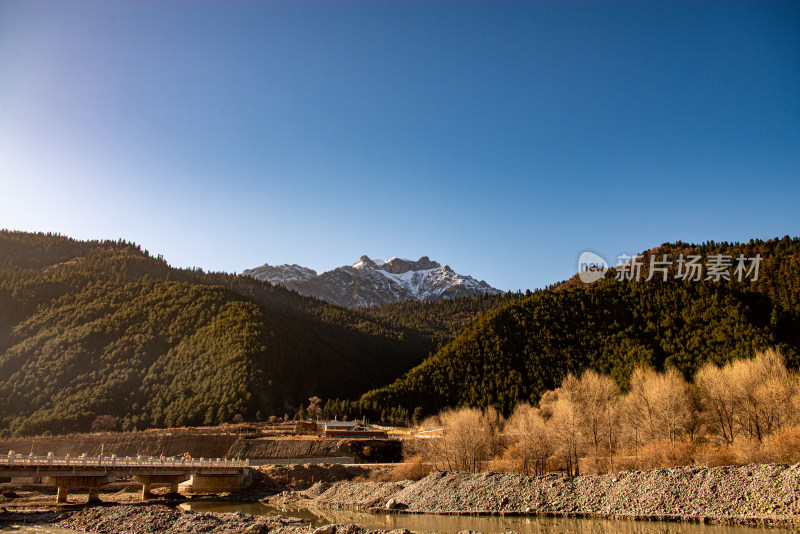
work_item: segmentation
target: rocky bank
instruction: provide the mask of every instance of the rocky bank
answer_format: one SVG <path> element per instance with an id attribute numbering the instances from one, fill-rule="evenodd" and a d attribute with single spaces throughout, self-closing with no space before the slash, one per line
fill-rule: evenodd
<path id="1" fill-rule="evenodd" d="M 531 477 L 493 472 L 477 474 L 454 472 L 436 472 L 416 482 L 359 483 L 353 482 L 321 483 L 295 496 L 310 500 L 315 506 L 369 510 L 392 508 L 407 513 L 441 513 L 520 514 L 663 520 L 800 527 L 800 464 L 792 466 L 782 465 L 760 465 L 713 468 L 694 466 L 623 472 L 597 476 L 566 477 L 554 475 Z"/>
<path id="2" fill-rule="evenodd" d="M 256 534 L 385 534 L 392 532 L 396 534 L 411 534 L 407 531 L 371 531 L 353 525 L 328 525 L 314 529 L 304 520 L 279 516 L 256 516 L 240 513 L 204 513 L 188 511 L 181 511 L 163 506 L 143 505 L 119 505 L 119 506 L 87 508 L 55 524 L 59 527 L 68 529 L 105 534 L 191 534 L 195 533 Z"/>

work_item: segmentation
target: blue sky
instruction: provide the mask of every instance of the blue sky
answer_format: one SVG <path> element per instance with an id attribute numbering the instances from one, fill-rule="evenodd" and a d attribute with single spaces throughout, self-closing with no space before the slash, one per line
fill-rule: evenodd
<path id="1" fill-rule="evenodd" d="M 800 2 L 576 2 L 380 2 L 0 1 L 0 227 L 31 231 L 52 231 L 79 238 L 125 238 L 163 256 L 173 265 L 236 272 L 262 264 L 298 263 L 320 271 L 355 262 L 362 253 L 374 258 L 428 256 L 503 289 L 536 288 L 571 276 L 581 250 L 592 249 L 612 258 L 670 241 L 741 240 L 800 234 Z"/>

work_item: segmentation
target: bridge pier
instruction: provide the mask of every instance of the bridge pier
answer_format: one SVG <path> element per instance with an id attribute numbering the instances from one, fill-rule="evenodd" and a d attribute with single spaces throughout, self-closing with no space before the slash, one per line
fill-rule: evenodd
<path id="1" fill-rule="evenodd" d="M 67 502 L 68 494 L 68 485 L 57 485 L 57 498 L 56 502 L 59 504 Z"/>
<path id="2" fill-rule="evenodd" d="M 141 456 L 120 458 L 115 455 L 108 457 L 89 457 L 85 454 L 76 457 L 55 457 L 51 452 L 44 456 L 20 456 L 11 450 L 7 456 L 0 455 L 0 478 L 41 477 L 44 483 L 57 487 L 57 503 L 67 503 L 70 488 L 87 488 L 89 501 L 97 500 L 99 488 L 115 480 L 115 476 L 126 477 L 132 476 L 134 480 L 142 485 L 142 499 L 151 498 L 151 490 L 154 485 L 167 485 L 172 493 L 178 493 L 180 483 L 189 480 L 191 472 L 191 482 L 186 484 L 187 490 L 196 493 L 209 493 L 232 492 L 240 489 L 250 480 L 249 460 L 236 460 L 219 458 L 194 460 L 188 457 L 172 458 L 145 458 Z"/>
<path id="3" fill-rule="evenodd" d="M 177 475 L 136 475 L 132 477 L 133 481 L 142 484 L 142 500 L 146 500 L 153 497 L 151 490 L 153 484 L 164 485 L 169 485 L 171 493 L 178 493 L 178 484 L 187 480 L 189 480 L 189 475 L 183 474 Z"/>
<path id="4" fill-rule="evenodd" d="M 88 503 L 99 502 L 100 500 L 98 494 L 98 489 L 96 488 L 89 488 L 87 501 Z"/>
<path id="5" fill-rule="evenodd" d="M 100 476 L 56 476 L 46 477 L 45 481 L 46 483 L 57 487 L 57 503 L 66 503 L 68 499 L 69 487 L 89 489 L 88 502 L 90 502 L 98 500 L 97 493 L 97 489 L 114 481 L 115 477 L 106 475 Z"/>
<path id="6" fill-rule="evenodd" d="M 191 475 L 191 481 L 187 488 L 190 493 L 210 493 L 233 492 L 241 489 L 244 475 L 240 474 L 232 475 Z"/>

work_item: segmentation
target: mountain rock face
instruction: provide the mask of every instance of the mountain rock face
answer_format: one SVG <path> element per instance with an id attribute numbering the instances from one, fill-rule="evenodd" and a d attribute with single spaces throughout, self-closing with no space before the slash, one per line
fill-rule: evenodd
<path id="1" fill-rule="evenodd" d="M 286 264 L 277 266 L 272 266 L 265 264 L 262 266 L 246 270 L 241 274 L 247 275 L 262 281 L 267 281 L 275 285 L 285 285 L 291 282 L 305 281 L 317 276 L 317 272 L 311 269 L 295 264 L 290 265 Z"/>
<path id="2" fill-rule="evenodd" d="M 427 301 L 453 297 L 500 293 L 501 291 L 471 277 L 456 273 L 447 265 L 443 266 L 425 256 L 416 261 L 396 257 L 388 260 L 373 260 L 365 255 L 351 266 L 343 266 L 318 275 L 313 270 L 294 265 L 273 267 L 266 265 L 242 273 L 257 279 L 284 286 L 304 295 L 316 297 L 338 305 L 353 307 L 378 305 L 407 300 Z"/>

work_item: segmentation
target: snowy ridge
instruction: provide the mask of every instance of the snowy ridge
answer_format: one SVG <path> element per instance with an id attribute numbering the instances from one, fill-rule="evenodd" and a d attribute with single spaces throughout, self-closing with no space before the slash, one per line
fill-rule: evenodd
<path id="1" fill-rule="evenodd" d="M 272 267 L 267 265 L 244 272 L 255 278 L 283 285 L 305 295 L 317 297 L 339 305 L 353 307 L 377 305 L 408 300 L 422 301 L 485 294 L 501 293 L 483 281 L 478 281 L 471 277 L 456 273 L 447 265 L 443 266 L 425 256 L 416 261 L 404 258 L 394 257 L 387 260 L 373 260 L 365 255 L 350 266 L 343 266 L 318 275 L 312 270 L 297 265 Z"/>
<path id="2" fill-rule="evenodd" d="M 262 266 L 245 270 L 242 274 L 255 278 L 259 280 L 282 285 L 289 283 L 307 280 L 317 276 L 316 271 L 296 264 L 289 265 L 287 264 L 276 266 L 271 266 L 267 263 Z"/>

